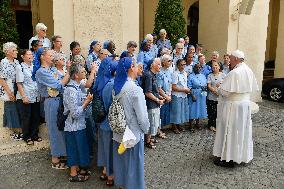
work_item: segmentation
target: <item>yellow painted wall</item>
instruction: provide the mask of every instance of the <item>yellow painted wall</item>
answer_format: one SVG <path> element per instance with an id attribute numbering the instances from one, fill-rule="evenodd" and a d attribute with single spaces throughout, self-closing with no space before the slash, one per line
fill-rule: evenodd
<path id="1" fill-rule="evenodd" d="M 63 0 L 57 1 L 59 0 L 53 0 L 53 9 L 54 29 L 54 33 L 55 35 L 59 35 L 62 37 L 63 45 L 63 50 L 67 55 L 70 50 L 69 49 L 69 45 L 74 39 L 75 28 L 74 27 L 74 19 L 73 4 L 73 0 Z M 64 9 L 60 8 L 64 6 Z"/>
<path id="2" fill-rule="evenodd" d="M 279 20 L 278 33 L 277 46 L 276 55 L 275 70 L 274 75 L 276 78 L 283 77 L 284 77 L 284 55 L 283 51 L 284 47 L 284 0 L 281 0 L 280 3 L 280 9 Z"/>
<path id="3" fill-rule="evenodd" d="M 31 1 L 32 17 L 32 21 L 34 29 L 34 35 L 36 35 L 35 27 L 37 23 L 41 22 L 45 24 L 47 27 L 47 36 L 49 39 L 52 35 L 53 36 L 54 31 L 53 12 L 53 0 L 33 0 Z"/>
<path id="4" fill-rule="evenodd" d="M 274 60 L 275 60 L 276 56 L 276 50 L 277 42 L 278 30 L 279 18 L 280 4 L 280 0 L 270 0 L 269 15 L 268 20 L 268 28 L 267 35 L 266 46 L 265 61 Z"/>
<path id="5" fill-rule="evenodd" d="M 144 11 L 143 19 L 144 17 L 143 23 L 144 21 L 143 27 L 144 25 L 143 32 L 144 36 L 149 33 L 152 33 L 154 28 L 155 13 L 158 3 L 159 0 L 146 0 L 142 1 L 144 2 L 143 13 Z"/>
<path id="6" fill-rule="evenodd" d="M 219 51 L 221 59 L 223 54 L 227 53 L 228 30 L 229 16 L 229 0 L 199 0 L 199 26 L 198 30 L 199 36 L 199 43 L 201 43 L 205 46 L 204 53 L 207 57 L 207 59 L 211 57 L 211 52 L 215 50 Z"/>

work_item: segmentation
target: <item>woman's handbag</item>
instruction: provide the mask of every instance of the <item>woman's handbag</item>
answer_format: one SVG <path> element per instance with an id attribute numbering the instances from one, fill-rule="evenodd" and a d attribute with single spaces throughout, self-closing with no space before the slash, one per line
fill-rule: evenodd
<path id="1" fill-rule="evenodd" d="M 93 119 L 95 122 L 96 123 L 100 123 L 106 118 L 107 114 L 106 110 L 105 110 L 103 101 L 101 96 L 96 92 L 93 93 L 92 108 L 92 113 Z"/>

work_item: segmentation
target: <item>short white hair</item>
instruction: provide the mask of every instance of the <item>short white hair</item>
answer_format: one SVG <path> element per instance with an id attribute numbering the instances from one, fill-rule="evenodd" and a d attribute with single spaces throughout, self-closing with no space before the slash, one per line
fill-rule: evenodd
<path id="1" fill-rule="evenodd" d="M 47 30 L 47 26 L 46 25 L 42 23 L 38 23 L 35 28 L 37 33 L 38 32 L 41 30 Z"/>
<path id="2" fill-rule="evenodd" d="M 175 48 L 180 47 L 184 48 L 183 47 L 185 46 L 181 43 L 177 43 L 175 46 Z"/>
<path id="3" fill-rule="evenodd" d="M 13 42 L 6 42 L 8 43 L 4 43 L 3 46 L 3 52 L 6 53 L 7 53 L 13 49 L 11 48 L 17 48 L 17 45 Z"/>
<path id="4" fill-rule="evenodd" d="M 185 42 L 184 38 L 179 38 L 178 42 L 179 40 L 179 43 L 184 43 Z"/>
<path id="5" fill-rule="evenodd" d="M 167 33 L 165 29 L 161 29 L 159 33 L 161 34 L 162 33 Z"/>
<path id="6" fill-rule="evenodd" d="M 165 53 L 162 57 L 161 55 L 161 61 L 162 63 L 173 59 L 172 58 L 170 55 L 166 54 Z"/>
<path id="7" fill-rule="evenodd" d="M 214 51 L 210 54 L 213 55 L 217 55 L 215 56 L 219 57 L 219 52 L 218 51 Z"/>
<path id="8" fill-rule="evenodd" d="M 148 34 L 145 36 L 145 40 L 150 41 L 148 40 L 153 40 L 153 38 L 152 34 Z"/>
<path id="9" fill-rule="evenodd" d="M 170 55 L 171 54 L 171 50 L 165 47 L 163 48 L 162 49 L 160 53 L 161 56 L 166 55 L 164 54 Z"/>
<path id="10" fill-rule="evenodd" d="M 158 62 L 156 61 L 161 61 L 161 59 L 159 58 L 154 58 L 153 63 Z"/>

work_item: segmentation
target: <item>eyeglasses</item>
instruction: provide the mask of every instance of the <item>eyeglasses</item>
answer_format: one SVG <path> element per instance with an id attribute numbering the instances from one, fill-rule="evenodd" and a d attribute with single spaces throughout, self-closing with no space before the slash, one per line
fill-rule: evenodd
<path id="1" fill-rule="evenodd" d="M 46 32 L 48 30 L 41 29 L 41 31 Z"/>

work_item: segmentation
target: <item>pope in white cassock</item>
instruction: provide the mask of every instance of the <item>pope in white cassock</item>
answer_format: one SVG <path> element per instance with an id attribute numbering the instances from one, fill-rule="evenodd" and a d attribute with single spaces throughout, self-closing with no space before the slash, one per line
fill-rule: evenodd
<path id="1" fill-rule="evenodd" d="M 232 69 L 224 79 L 219 88 L 220 95 L 218 100 L 216 128 L 216 136 L 213 151 L 213 155 L 219 158 L 213 162 L 219 166 L 234 167 L 235 163 L 247 163 L 253 159 L 253 151 L 252 128 L 250 94 L 258 89 L 258 87 L 255 76 L 251 69 L 244 63 L 244 53 L 238 49 L 230 55 L 230 65 Z"/>

